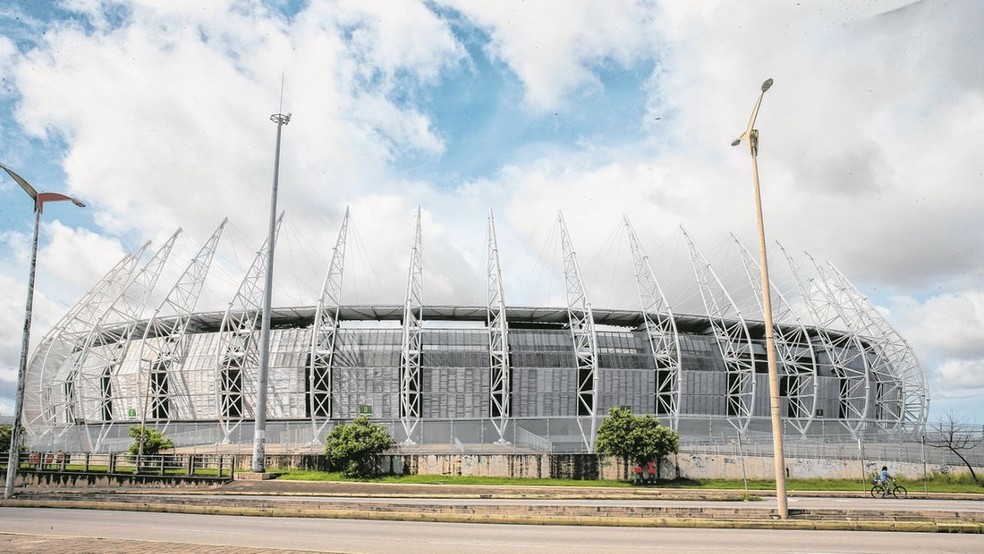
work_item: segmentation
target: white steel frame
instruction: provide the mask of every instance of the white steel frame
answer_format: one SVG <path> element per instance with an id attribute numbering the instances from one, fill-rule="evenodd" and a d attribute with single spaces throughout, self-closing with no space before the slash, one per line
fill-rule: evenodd
<path id="1" fill-rule="evenodd" d="M 259 248 L 236 293 L 225 310 L 219 331 L 219 346 L 217 350 L 215 370 L 215 399 L 216 417 L 223 435 L 222 443 L 229 443 L 230 436 L 245 420 L 251 418 L 253 407 L 249 400 L 256 397 L 254 374 L 259 362 L 257 323 L 262 313 L 261 304 L 264 286 L 268 237 Z M 278 218 L 273 240 L 277 240 L 284 215 L 283 211 Z M 233 407 L 238 407 L 238 414 L 233 413 Z"/>
<path id="2" fill-rule="evenodd" d="M 78 349 L 91 328 L 125 284 L 130 280 L 150 242 L 148 241 L 131 254 L 125 256 L 77 303 L 62 318 L 41 340 L 36 349 L 26 376 L 24 411 L 25 430 L 32 437 L 58 427 L 58 416 L 68 411 L 67 399 L 62 395 L 66 380 L 66 375 L 71 373 L 71 365 L 65 365 L 74 351 Z M 74 421 L 63 421 L 70 426 Z"/>
<path id="3" fill-rule="evenodd" d="M 839 382 L 837 421 L 855 436 L 864 428 L 869 408 L 871 381 L 870 369 L 865 347 L 856 334 L 849 329 L 839 334 L 832 331 L 840 321 L 847 326 L 842 310 L 825 282 L 808 277 L 780 243 L 779 248 L 786 260 L 808 312 L 813 319 L 817 337 Z"/>
<path id="4" fill-rule="evenodd" d="M 176 240 L 181 232 L 180 227 L 118 294 L 91 328 L 79 351 L 72 357 L 73 367 L 71 371 L 75 378 L 75 391 L 78 396 L 76 416 L 80 413 L 88 434 L 90 422 L 99 422 L 99 430 L 94 449 L 99 450 L 103 440 L 122 411 L 119 402 L 113 403 L 114 392 L 122 391 L 118 376 L 118 370 L 126 355 L 139 319 L 142 314 Z"/>
<path id="5" fill-rule="evenodd" d="M 349 214 L 347 207 L 341 224 L 316 308 L 313 325 L 308 380 L 308 392 L 307 397 L 314 442 L 319 442 L 319 436 L 333 416 L 332 387 L 332 369 L 341 294 Z"/>
<path id="6" fill-rule="evenodd" d="M 755 376 L 756 358 L 747 324 L 737 305 L 685 228 L 680 226 L 691 253 L 691 259 L 708 320 L 726 368 L 726 407 L 727 421 L 740 432 L 746 431 L 754 411 L 756 381 Z"/>
<path id="7" fill-rule="evenodd" d="M 925 373 L 908 343 L 871 304 L 868 300 L 829 260 L 826 265 L 829 272 L 817 267 L 830 287 L 837 291 L 838 297 L 846 300 L 843 307 L 853 329 L 872 344 L 874 355 L 871 361 L 872 373 L 876 380 L 875 400 L 876 412 L 874 416 L 876 423 L 887 430 L 900 430 L 910 432 L 919 432 L 923 430 L 928 408 L 928 393 L 925 381 Z"/>
<path id="8" fill-rule="evenodd" d="M 490 207 L 488 217 L 487 302 L 487 322 L 489 337 L 490 369 L 490 411 L 489 416 L 499 435 L 498 444 L 506 443 L 505 436 L 511 415 L 511 369 L 509 357 L 508 326 L 502 282 L 501 269 L 494 224 L 494 214 Z"/>
<path id="9" fill-rule="evenodd" d="M 225 217 L 192 260 L 148 320 L 143 334 L 137 369 L 137 391 L 143 391 L 140 407 L 140 426 L 145 426 L 149 418 L 157 424 L 162 422 L 165 430 L 172 419 L 197 419 L 193 402 L 189 401 L 191 392 L 183 379 L 182 369 L 187 352 L 185 335 L 199 298 L 219 241 L 227 221 Z M 167 393 L 153 387 L 154 383 L 166 383 Z M 146 387 L 142 386 L 146 375 Z M 164 417 L 158 417 L 157 413 L 163 413 Z"/>
<path id="10" fill-rule="evenodd" d="M 638 290 L 642 315 L 655 364 L 654 395 L 656 415 L 663 413 L 668 415 L 670 427 L 675 430 L 678 426 L 683 384 L 681 368 L 681 356 L 678 332 L 674 315 L 658 283 L 648 257 L 631 224 L 627 215 L 622 215 L 633 255 L 635 276 Z"/>
<path id="11" fill-rule="evenodd" d="M 770 286 L 774 294 L 772 298 L 775 343 L 777 360 L 782 369 L 781 375 L 787 378 L 786 396 L 788 404 L 788 412 L 782 419 L 791 423 L 804 437 L 815 417 L 816 403 L 819 393 L 819 385 L 817 359 L 809 332 L 799 316 L 794 312 L 783 291 L 770 280 Z M 755 300 L 760 311 L 764 311 L 762 284 L 759 263 L 733 233 L 732 238 L 741 260 L 750 284 L 755 293 Z"/>
<path id="12" fill-rule="evenodd" d="M 574 249 L 565 224 L 562 213 L 558 213 L 564 262 L 564 274 L 566 283 L 568 320 L 572 336 L 576 361 L 576 371 L 575 380 L 577 384 L 575 414 L 584 445 L 588 452 L 594 452 L 597 426 L 599 391 L 598 342 L 592 309 L 587 297 Z M 584 419 L 590 419 L 589 432 L 585 432 Z"/>
<path id="13" fill-rule="evenodd" d="M 400 376 L 400 419 L 406 435 L 405 444 L 414 444 L 413 435 L 421 419 L 421 369 L 422 283 L 421 211 L 418 206 L 416 217 L 414 238 L 411 249 L 410 265 L 403 313 Z"/>

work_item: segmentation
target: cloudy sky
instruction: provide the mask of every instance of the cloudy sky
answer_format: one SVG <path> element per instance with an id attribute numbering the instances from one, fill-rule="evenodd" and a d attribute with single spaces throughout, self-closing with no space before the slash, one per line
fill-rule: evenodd
<path id="1" fill-rule="evenodd" d="M 755 253 L 755 222 L 749 150 L 728 145 L 743 131 L 764 78 L 775 79 L 759 114 L 761 176 L 767 235 L 809 268 L 804 252 L 843 271 L 913 347 L 928 371 L 932 420 L 951 412 L 979 423 L 984 421 L 984 136 L 984 3 L 972 1 L 685 2 L 560 0 L 483 2 L 466 0 L 308 1 L 278 0 L 11 0 L 0 5 L 0 159 L 40 189 L 75 194 L 89 205 L 50 204 L 44 212 L 33 337 L 38 340 L 120 257 L 152 239 L 155 247 L 182 226 L 174 257 L 191 255 L 225 216 L 230 220 L 201 309 L 221 309 L 266 233 L 276 131 L 269 114 L 292 113 L 283 135 L 279 207 L 287 212 L 277 252 L 277 305 L 313 305 L 346 205 L 352 210 L 343 303 L 402 303 L 414 216 L 422 208 L 426 304 L 482 304 L 486 218 L 493 207 L 509 305 L 563 305 L 557 215 L 562 212 L 595 307 L 631 307 L 637 300 L 621 216 L 630 217 L 676 310 L 694 313 L 694 292 L 670 283 L 695 281 L 682 234 L 682 225 L 726 282 L 736 269 L 731 232 Z M 0 182 L 0 377 L 0 413 L 11 414 L 22 327 L 32 217 L 30 200 L 5 174 Z M 769 247 L 777 277 L 786 261 L 777 248 Z"/>

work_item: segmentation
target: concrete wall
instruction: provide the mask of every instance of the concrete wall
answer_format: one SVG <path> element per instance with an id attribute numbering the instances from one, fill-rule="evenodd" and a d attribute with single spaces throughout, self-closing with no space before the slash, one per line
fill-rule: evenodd
<path id="1" fill-rule="evenodd" d="M 135 487 L 159 488 L 163 489 L 186 488 L 218 487 L 230 481 L 229 477 L 225 478 L 190 476 L 172 477 L 150 476 L 119 474 L 109 474 L 47 471 L 41 472 L 20 470 L 15 481 L 17 486 L 40 487 L 104 488 Z M 0 477 L 0 483 L 5 482 L 5 472 Z"/>
<path id="2" fill-rule="evenodd" d="M 627 467 L 617 458 L 587 454 L 503 454 L 491 455 L 469 454 L 418 454 L 382 456 L 380 467 L 385 474 L 400 475 L 405 474 L 526 478 L 601 479 L 614 480 L 631 478 L 631 467 Z M 659 469 L 659 478 L 736 479 L 770 480 L 774 478 L 773 461 L 772 457 L 714 455 L 682 453 L 665 458 Z M 805 458 L 786 458 L 787 477 L 794 478 L 865 479 L 885 464 L 881 461 L 866 461 L 863 468 L 858 460 L 844 460 Z M 285 469 L 305 469 L 326 470 L 327 466 L 322 455 L 266 455 L 268 470 Z M 922 463 L 906 463 L 892 462 L 887 464 L 894 475 L 911 480 L 922 479 L 924 469 Z M 965 466 L 949 466 L 929 465 L 925 468 L 927 472 L 968 473 Z M 237 469 L 249 472 L 251 456 L 237 456 Z M 979 475 L 984 473 L 984 468 L 975 468 Z"/>

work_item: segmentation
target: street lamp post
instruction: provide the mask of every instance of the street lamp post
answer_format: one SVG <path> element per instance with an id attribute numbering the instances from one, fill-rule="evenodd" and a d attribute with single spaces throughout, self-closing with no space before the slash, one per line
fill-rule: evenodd
<path id="1" fill-rule="evenodd" d="M 277 124 L 275 163 L 271 197 L 268 235 L 266 243 L 266 261 L 265 284 L 261 320 L 261 330 L 259 350 L 258 385 L 256 407 L 252 462 L 251 468 L 254 473 L 265 473 L 266 412 L 269 365 L 270 329 L 272 295 L 274 251 L 275 244 L 277 203 L 282 127 L 290 122 L 291 114 L 272 114 L 270 120 Z"/>
<path id="2" fill-rule="evenodd" d="M 762 295 L 768 369 L 771 423 L 773 440 L 777 503 L 777 508 L 781 519 L 788 519 L 788 514 L 782 432 L 782 424 L 780 416 L 779 383 L 776 356 L 768 264 L 757 160 L 758 146 L 758 131 L 754 127 L 761 103 L 765 93 L 774 84 L 771 78 L 763 82 L 760 94 L 752 112 L 747 128 L 741 136 L 731 143 L 735 146 L 747 140 L 752 160 L 756 213 L 759 247 Z"/>
<path id="3" fill-rule="evenodd" d="M 0 164 L 0 169 L 4 170 L 11 178 L 21 186 L 34 202 L 34 222 L 30 266 L 22 343 L 17 379 L 17 387 L 14 410 L 14 420 L 11 435 L 4 494 L 4 498 L 10 498 L 13 494 L 17 470 L 19 466 L 19 454 L 24 390 L 27 367 L 32 317 L 33 302 L 40 222 L 45 202 L 70 201 L 81 208 L 86 205 L 76 198 L 57 193 L 47 192 L 38 193 L 27 181 L 5 165 Z"/>

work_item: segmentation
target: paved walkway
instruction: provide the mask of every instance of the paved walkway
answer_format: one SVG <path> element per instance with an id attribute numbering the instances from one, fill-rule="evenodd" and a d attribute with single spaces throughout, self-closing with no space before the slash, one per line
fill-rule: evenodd
<path id="1" fill-rule="evenodd" d="M 0 506 L 63 507 L 97 509 L 359 519 L 390 519 L 421 521 L 543 524 L 778 529 L 820 529 L 984 533 L 984 511 L 966 514 L 920 511 L 902 509 L 870 510 L 792 510 L 789 520 L 778 521 L 772 499 L 757 503 L 742 503 L 743 491 L 648 488 L 501 486 L 282 481 L 274 480 L 238 480 L 223 486 L 203 489 L 78 489 L 57 488 L 18 490 L 16 498 L 0 501 Z M 122 552 L 188 552 L 188 544 L 9 534 L 0 534 L 0 552 Z M 285 551 L 281 550 L 202 547 L 204 552 L 259 554 Z M 791 493 L 804 496 L 861 497 L 861 491 L 848 492 Z M 612 503 L 589 508 L 565 501 L 586 499 Z M 448 499 L 448 503 L 435 502 L 416 504 L 406 499 L 414 498 Z M 619 506 L 617 501 L 654 501 L 632 506 Z M 980 495 L 944 495 L 950 497 L 984 499 Z M 706 507 L 691 507 L 696 501 L 709 501 Z M 504 503 L 484 502 L 488 499 L 510 499 Z M 538 506 L 523 505 L 515 499 L 525 499 Z M 721 507 L 722 501 L 735 501 L 733 506 Z M 483 499 L 482 503 L 461 502 L 468 499 Z M 558 501 L 544 508 L 542 503 L 552 500 Z M 769 495 L 768 490 L 752 494 Z"/>
<path id="2" fill-rule="evenodd" d="M 171 554 L 201 553 L 216 554 L 276 554 L 309 553 L 309 551 L 246 548 L 239 546 L 190 545 L 185 543 L 107 539 L 98 539 L 87 537 L 70 537 L 6 534 L 0 533 L 0 552 L 8 553 L 69 554 L 111 553 L 122 554 L 146 554 L 150 553 Z"/>

